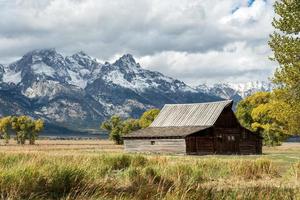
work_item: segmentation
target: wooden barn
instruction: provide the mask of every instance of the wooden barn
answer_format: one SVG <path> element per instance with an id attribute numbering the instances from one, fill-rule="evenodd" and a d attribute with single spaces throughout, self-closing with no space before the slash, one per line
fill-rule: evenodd
<path id="1" fill-rule="evenodd" d="M 241 126 L 232 110 L 233 101 L 227 100 L 228 101 L 188 104 L 166 104 L 151 125 L 147 128 L 136 131 L 124 136 L 124 147 L 127 152 L 144 152 L 167 153 L 200 155 L 211 154 L 262 154 L 262 137 L 258 134 L 252 132 Z"/>

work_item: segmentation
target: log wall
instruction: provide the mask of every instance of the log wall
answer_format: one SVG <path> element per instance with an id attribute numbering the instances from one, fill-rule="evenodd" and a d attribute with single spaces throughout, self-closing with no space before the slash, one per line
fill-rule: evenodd
<path id="1" fill-rule="evenodd" d="M 186 148 L 187 154 L 203 155 L 210 154 L 214 154 L 214 149 L 213 136 L 208 134 L 204 134 L 198 133 L 199 134 L 194 134 L 190 136 L 187 136 L 185 140 L 186 140 Z"/>
<path id="2" fill-rule="evenodd" d="M 185 154 L 186 152 L 186 147 L 185 140 L 183 139 L 125 139 L 124 141 L 124 145 L 125 151 L 130 152 L 149 152 L 164 153 Z"/>
<path id="3" fill-rule="evenodd" d="M 238 128 L 240 125 L 234 113 L 231 108 L 225 108 L 220 115 L 214 125 L 215 127 L 224 128 Z"/>
<path id="4" fill-rule="evenodd" d="M 261 154 L 262 152 L 262 139 L 255 135 L 249 131 L 245 129 L 242 132 L 242 136 L 241 140 L 239 144 L 240 152 L 242 154 Z"/>

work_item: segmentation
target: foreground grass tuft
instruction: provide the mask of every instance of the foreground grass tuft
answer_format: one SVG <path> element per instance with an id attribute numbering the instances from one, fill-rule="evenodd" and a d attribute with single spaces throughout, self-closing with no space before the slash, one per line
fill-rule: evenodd
<path id="1" fill-rule="evenodd" d="M 133 155 L 118 153 L 91 155 L 86 156 L 80 155 L 50 155 L 42 153 L 12 153 L 8 154 L 0 153 L 0 190 L 2 199 L 119 199 L 240 199 L 244 198 L 249 199 L 291 199 L 299 197 L 298 179 L 293 177 L 299 177 L 300 163 L 292 164 L 289 170 L 290 178 L 286 183 L 281 178 L 281 173 L 275 162 L 267 159 L 231 159 L 205 158 L 201 159 L 181 157 L 166 157 Z"/>

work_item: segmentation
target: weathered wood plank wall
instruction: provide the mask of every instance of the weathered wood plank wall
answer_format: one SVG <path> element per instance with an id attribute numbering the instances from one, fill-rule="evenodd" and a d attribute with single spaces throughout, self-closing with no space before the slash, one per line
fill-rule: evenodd
<path id="1" fill-rule="evenodd" d="M 151 152 L 166 153 L 185 154 L 186 152 L 186 147 L 185 140 L 183 139 L 131 139 L 129 140 L 124 140 L 125 151 L 130 152 Z"/>
<path id="2" fill-rule="evenodd" d="M 261 154 L 262 152 L 262 139 L 261 139 L 249 131 L 245 129 L 242 133 L 242 138 L 240 142 L 240 150 L 241 154 Z"/>
<path id="3" fill-rule="evenodd" d="M 231 109 L 232 108 L 225 108 L 222 112 L 214 125 L 215 127 L 224 128 L 238 128 L 240 125 L 234 113 Z"/>
<path id="4" fill-rule="evenodd" d="M 199 135 L 195 135 L 186 137 L 187 154 L 194 154 L 201 155 L 208 154 L 212 154 L 214 153 L 214 149 L 213 138 L 211 135 L 201 136 L 199 132 Z"/>

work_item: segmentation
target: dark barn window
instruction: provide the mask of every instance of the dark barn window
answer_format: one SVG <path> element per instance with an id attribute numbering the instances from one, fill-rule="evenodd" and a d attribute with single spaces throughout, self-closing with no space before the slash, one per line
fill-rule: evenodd
<path id="1" fill-rule="evenodd" d="M 155 141 L 151 141 L 151 145 L 154 145 L 155 143 Z"/>

